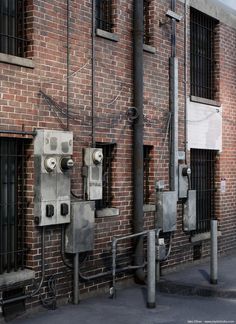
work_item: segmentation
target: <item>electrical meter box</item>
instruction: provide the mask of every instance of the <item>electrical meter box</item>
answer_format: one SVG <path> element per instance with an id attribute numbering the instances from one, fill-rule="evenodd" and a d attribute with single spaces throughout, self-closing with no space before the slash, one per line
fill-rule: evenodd
<path id="1" fill-rule="evenodd" d="M 187 165 L 183 164 L 179 164 L 178 171 L 178 191 L 179 199 L 186 199 L 188 195 L 189 183 L 189 179 L 191 172 L 190 168 Z"/>
<path id="2" fill-rule="evenodd" d="M 97 200 L 102 199 L 102 169 L 103 153 L 101 148 L 85 148 L 84 151 L 84 174 L 83 174 L 85 179 L 84 184 L 85 188 L 85 192 L 87 200 Z"/>
<path id="3" fill-rule="evenodd" d="M 160 228 L 164 232 L 171 232 L 176 230 L 177 209 L 176 202 L 177 202 L 176 195 L 176 191 L 158 191 L 157 194 L 157 223 L 158 229 Z"/>
<path id="4" fill-rule="evenodd" d="M 37 134 L 34 143 L 34 156 L 35 178 L 34 212 L 35 222 L 40 226 L 68 223 L 70 222 L 70 189 L 71 185 L 70 174 L 69 170 L 73 167 L 72 152 L 73 154 L 73 133 L 71 132 L 50 130 L 37 130 Z"/>
<path id="5" fill-rule="evenodd" d="M 67 225 L 65 233 L 65 253 L 77 253 L 89 251 L 93 250 L 94 246 L 94 225 L 95 205 L 95 201 L 75 201 L 71 203 L 71 223 Z"/>

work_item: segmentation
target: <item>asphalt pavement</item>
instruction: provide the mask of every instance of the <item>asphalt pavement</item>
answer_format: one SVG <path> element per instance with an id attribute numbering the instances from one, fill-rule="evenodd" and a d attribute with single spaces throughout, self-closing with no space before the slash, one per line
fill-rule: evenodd
<path id="1" fill-rule="evenodd" d="M 209 262 L 188 265 L 183 269 L 176 270 L 163 276 L 156 294 L 156 306 L 153 310 L 146 307 L 146 298 L 147 290 L 145 286 L 133 285 L 128 288 L 118 289 L 117 294 L 115 299 L 109 298 L 109 294 L 89 298 L 81 301 L 79 305 L 71 305 L 60 306 L 55 310 L 44 310 L 37 313 L 26 314 L 12 321 L 11 324 L 70 324 L 147 324 L 186 324 L 232 324 L 236 322 L 236 254 L 219 257 L 218 285 L 211 285 L 209 281 L 210 277 L 210 271 Z"/>

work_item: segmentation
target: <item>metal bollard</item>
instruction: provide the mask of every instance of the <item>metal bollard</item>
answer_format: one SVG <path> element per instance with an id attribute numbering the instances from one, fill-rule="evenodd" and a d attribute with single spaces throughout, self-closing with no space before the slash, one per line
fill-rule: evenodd
<path id="1" fill-rule="evenodd" d="M 213 284 L 217 284 L 218 274 L 218 268 L 217 247 L 217 220 L 213 219 L 215 220 L 211 220 L 211 254 L 210 273 L 210 283 Z"/>
<path id="2" fill-rule="evenodd" d="M 151 230 L 153 231 L 148 232 L 147 236 L 148 240 L 147 255 L 147 263 L 148 261 L 147 268 L 147 307 L 150 308 L 155 308 L 156 304 L 156 289 L 155 270 L 156 256 L 155 249 L 156 249 L 155 245 L 155 241 L 156 235 L 155 230 Z"/>
<path id="3" fill-rule="evenodd" d="M 75 304 L 79 304 L 79 253 L 75 253 L 74 256 L 74 271 L 73 275 L 74 279 L 73 286 L 74 284 L 73 290 L 74 294 L 73 295 L 73 303 Z"/>

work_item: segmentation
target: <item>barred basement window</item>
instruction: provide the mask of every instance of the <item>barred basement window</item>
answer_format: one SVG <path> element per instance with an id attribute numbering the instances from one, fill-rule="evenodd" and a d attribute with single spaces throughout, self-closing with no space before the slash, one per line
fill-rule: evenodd
<path id="1" fill-rule="evenodd" d="M 24 148 L 25 145 L 24 140 L 18 139 L 0 138 L 0 275 L 4 272 L 16 271 L 19 269 L 24 269 L 25 246 L 24 243 L 25 219 L 24 220 L 25 209 L 24 186 L 24 163 L 25 165 Z"/>
<path id="2" fill-rule="evenodd" d="M 214 56 L 215 28 L 218 22 L 218 21 L 211 17 L 191 7 L 190 16 L 190 44 L 191 60 L 190 64 L 191 76 L 191 95 L 208 99 L 215 99 L 215 82 L 214 71 L 215 63 Z"/>
<path id="3" fill-rule="evenodd" d="M 213 217 L 214 219 L 215 207 L 215 169 L 216 151 L 211 150 L 191 149 L 191 181 L 192 189 L 196 189 L 196 197 L 197 211 L 196 209 L 197 217 L 197 224 L 196 233 L 201 233 L 210 231 L 210 222 Z"/>
<path id="4" fill-rule="evenodd" d="M 96 28 L 101 29 L 108 32 L 112 32 L 112 26 L 113 28 L 112 19 L 112 0 L 96 0 Z"/>
<path id="5" fill-rule="evenodd" d="M 144 28 L 144 36 L 143 43 L 149 45 L 150 43 L 150 0 L 143 0 L 143 10 Z"/>
<path id="6" fill-rule="evenodd" d="M 23 57 L 25 56 L 26 47 L 25 24 L 25 12 L 26 0 L 1 0 L 0 3 L 0 52 L 3 53 Z"/>
<path id="7" fill-rule="evenodd" d="M 143 150 L 143 161 L 144 179 L 144 204 L 146 204 L 150 203 L 150 177 L 151 173 L 150 170 L 151 152 L 153 147 L 149 145 L 144 145 Z"/>
<path id="8" fill-rule="evenodd" d="M 112 207 L 112 169 L 115 152 L 116 144 L 98 143 L 96 145 L 97 148 L 102 148 L 103 150 L 103 196 L 102 200 L 100 200 L 96 201 L 96 207 L 97 209 L 110 208 Z"/>

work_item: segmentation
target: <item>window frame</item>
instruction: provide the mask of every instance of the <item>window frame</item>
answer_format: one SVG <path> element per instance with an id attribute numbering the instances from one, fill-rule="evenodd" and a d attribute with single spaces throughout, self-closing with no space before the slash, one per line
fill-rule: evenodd
<path id="1" fill-rule="evenodd" d="M 24 58 L 26 55 L 27 48 L 26 29 L 26 10 L 27 0 L 15 0 L 11 3 L 15 5 L 10 6 L 10 2 L 7 0 L 5 1 L 7 2 L 1 1 L 0 6 L 0 53 Z M 6 5 L 4 8 L 4 4 Z"/>
<path id="2" fill-rule="evenodd" d="M 151 167 L 152 156 L 153 146 L 151 145 L 143 145 L 143 204 L 150 204 L 150 200 L 151 194 L 150 185 Z"/>
<path id="3" fill-rule="evenodd" d="M 96 0 L 95 7 L 95 15 L 96 25 L 96 29 L 99 29 L 112 34 L 114 25 L 113 20 L 113 5 L 112 0 Z"/>
<path id="4" fill-rule="evenodd" d="M 219 22 L 218 20 L 190 6 L 190 81 L 190 88 L 191 96 L 212 100 L 216 100 L 216 77 L 215 56 L 216 28 Z"/>
<path id="5" fill-rule="evenodd" d="M 191 175 L 191 188 L 196 191 L 196 231 L 193 233 L 196 234 L 205 233 L 210 231 L 210 223 L 211 219 L 215 217 L 215 184 L 216 162 L 216 157 L 217 151 L 215 150 L 195 149 L 191 149 L 190 153 Z"/>
<path id="6" fill-rule="evenodd" d="M 25 268 L 25 258 L 26 254 L 25 237 L 25 177 L 26 169 L 25 154 L 26 142 L 24 139 L 12 138 L 6 138 L 0 137 L 0 162 L 1 170 L 5 170 L 7 172 L 0 172 L 0 244 L 1 248 L 0 253 L 0 274 L 7 272 L 22 270 Z"/>

